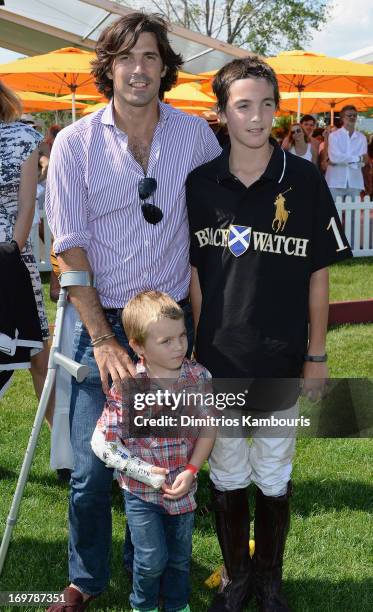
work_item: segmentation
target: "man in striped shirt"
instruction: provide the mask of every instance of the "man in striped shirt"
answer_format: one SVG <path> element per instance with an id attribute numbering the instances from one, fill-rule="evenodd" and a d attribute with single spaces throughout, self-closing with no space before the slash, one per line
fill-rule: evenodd
<path id="1" fill-rule="evenodd" d="M 54 247 L 61 271 L 82 270 L 92 273 L 96 287 L 71 287 L 70 297 L 82 320 L 75 328 L 75 359 L 90 366 L 90 374 L 83 384 L 73 383 L 71 403 L 71 437 L 75 462 L 71 480 L 69 562 L 71 585 L 63 592 L 72 610 L 81 610 L 91 597 L 99 594 L 106 588 L 109 578 L 109 561 L 111 538 L 111 509 L 110 496 L 112 475 L 90 450 L 90 440 L 109 388 L 109 376 L 118 389 L 124 377 L 135 374 L 120 319 L 121 309 L 132 296 L 146 289 L 155 289 L 168 293 L 183 306 L 191 329 L 191 312 L 187 298 L 190 278 L 188 225 L 185 204 L 185 179 L 193 169 L 219 155 L 220 148 L 206 121 L 182 113 L 159 101 L 175 82 L 182 58 L 171 49 L 167 36 L 167 24 L 157 16 L 132 13 L 111 24 L 101 35 L 97 45 L 93 70 L 99 89 L 111 100 L 106 108 L 64 129 L 57 137 L 51 155 L 46 202 L 48 220 L 55 238 Z"/>

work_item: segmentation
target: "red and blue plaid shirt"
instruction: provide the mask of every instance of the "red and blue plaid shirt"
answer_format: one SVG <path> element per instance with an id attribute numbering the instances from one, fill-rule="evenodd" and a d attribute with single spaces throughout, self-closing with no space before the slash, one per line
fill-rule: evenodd
<path id="1" fill-rule="evenodd" d="M 103 432 L 107 441 L 115 441 L 118 436 L 132 455 L 153 465 L 169 469 L 169 473 L 166 477 L 166 485 L 171 486 L 178 474 L 184 471 L 191 458 L 200 428 L 196 427 L 188 431 L 188 437 L 155 437 L 151 435 L 147 437 L 130 437 L 131 429 L 129 404 L 131 403 L 131 395 L 124 384 L 122 390 L 122 394 L 118 394 L 113 387 L 110 391 L 106 400 L 103 412 L 97 424 L 98 429 Z M 127 476 L 124 472 L 119 472 L 118 481 L 121 488 L 144 500 L 161 506 L 170 514 L 181 514 L 195 510 L 196 506 L 195 495 L 198 481 L 194 482 L 188 493 L 178 500 L 168 500 L 163 497 L 163 493 Z M 170 385 L 169 390 L 173 392 L 181 392 L 188 388 L 193 393 L 204 393 L 211 388 L 209 383 L 211 376 L 207 369 L 195 362 L 185 358 L 182 365 L 179 378 Z M 206 407 L 201 400 L 197 407 L 193 407 L 192 415 L 199 418 L 210 415 L 211 409 Z M 149 383 L 146 391 L 151 391 L 153 381 L 148 378 L 147 373 L 138 371 L 136 378 L 145 378 Z M 170 412 L 174 416 L 177 412 Z"/>

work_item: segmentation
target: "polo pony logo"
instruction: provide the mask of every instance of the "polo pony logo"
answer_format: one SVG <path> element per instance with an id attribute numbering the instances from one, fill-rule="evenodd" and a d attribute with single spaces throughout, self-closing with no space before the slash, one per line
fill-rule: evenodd
<path id="1" fill-rule="evenodd" d="M 286 210 L 285 205 L 286 200 L 284 194 L 291 190 L 291 187 L 284 192 L 278 194 L 275 200 L 274 205 L 276 209 L 275 216 L 272 223 L 272 228 L 277 234 L 279 231 L 283 231 L 287 222 L 290 211 Z"/>

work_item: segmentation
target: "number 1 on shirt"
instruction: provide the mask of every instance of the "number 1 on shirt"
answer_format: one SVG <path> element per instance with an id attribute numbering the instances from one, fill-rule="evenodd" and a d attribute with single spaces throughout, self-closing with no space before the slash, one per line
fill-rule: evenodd
<path id="1" fill-rule="evenodd" d="M 336 221 L 334 217 L 331 217 L 327 230 L 332 229 L 339 248 L 335 250 L 337 251 L 335 252 L 339 252 L 348 248 L 348 246 L 343 244 L 343 241 L 338 228 Z"/>

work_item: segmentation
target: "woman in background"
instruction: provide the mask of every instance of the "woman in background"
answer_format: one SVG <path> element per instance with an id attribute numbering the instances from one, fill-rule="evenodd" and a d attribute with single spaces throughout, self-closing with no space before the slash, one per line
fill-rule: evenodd
<path id="1" fill-rule="evenodd" d="M 5 364 L 4 351 L 1 357 L 0 369 L 4 372 L 14 369 L 30 367 L 31 373 L 36 395 L 40 399 L 47 371 L 49 330 L 44 305 L 40 275 L 34 257 L 30 243 L 28 239 L 34 215 L 36 191 L 38 175 L 38 146 L 43 137 L 31 127 L 18 121 L 22 111 L 21 103 L 17 96 L 0 81 L 0 153 L 1 157 L 0 174 L 0 254 L 3 263 L 2 280 L 6 285 L 3 289 L 3 296 L 9 297 L 22 307 L 22 319 L 15 322 L 14 336 L 10 342 L 8 365 Z M 18 271 L 26 266 L 31 281 L 36 305 L 28 303 L 28 276 L 23 276 L 24 282 L 13 289 L 11 297 L 7 289 L 13 285 L 12 267 L 5 268 L 7 261 L 14 263 Z M 0 329 L 6 326 L 5 319 L 14 320 L 13 313 L 3 311 Z M 17 359 L 17 352 L 29 348 L 26 360 L 23 354 L 21 359 Z M 49 405 L 46 416 L 49 426 L 52 422 L 52 411 Z M 32 318 L 35 311 L 38 327 Z M 24 338 L 20 337 L 20 327 L 24 332 Z M 3 309 L 6 302 L 2 297 Z M 10 355 L 15 347 L 15 355 Z"/>
<path id="2" fill-rule="evenodd" d="M 291 153 L 312 162 L 316 165 L 318 164 L 318 152 L 311 142 L 309 138 L 302 127 L 299 123 L 296 123 L 291 126 L 287 139 L 288 143 L 287 150 Z"/>

